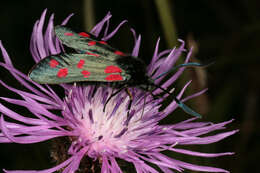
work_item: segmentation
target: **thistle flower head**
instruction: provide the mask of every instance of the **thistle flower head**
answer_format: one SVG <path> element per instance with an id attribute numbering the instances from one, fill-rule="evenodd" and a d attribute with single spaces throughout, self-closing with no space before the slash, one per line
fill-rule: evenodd
<path id="1" fill-rule="evenodd" d="M 151 172 L 156 173 L 160 170 L 164 172 L 182 171 L 186 169 L 208 172 L 229 172 L 223 169 L 196 165 L 173 159 L 163 154 L 166 150 L 193 156 L 208 157 L 215 157 L 233 154 L 231 153 L 214 153 L 210 154 L 180 149 L 182 145 L 209 144 L 219 141 L 237 132 L 232 131 L 211 135 L 206 135 L 213 131 L 225 128 L 231 121 L 215 124 L 208 122 L 194 122 L 195 118 L 174 124 L 160 126 L 158 122 L 175 110 L 179 106 L 174 102 L 170 103 L 161 113 L 159 109 L 163 98 L 155 99 L 139 89 L 132 88 L 133 100 L 131 109 L 128 115 L 129 96 L 122 91 L 109 101 L 103 113 L 103 109 L 107 99 L 112 93 L 113 89 L 106 87 L 73 84 L 75 85 L 62 84 L 65 94 L 65 98 L 60 98 L 49 85 L 40 85 L 30 80 L 27 76 L 15 69 L 3 45 L 0 43 L 4 61 L 0 66 L 8 70 L 29 92 L 16 89 L 0 81 L 2 85 L 21 96 L 21 99 L 15 99 L 2 97 L 1 99 L 13 104 L 25 107 L 35 116 L 33 118 L 17 113 L 0 103 L 1 118 L 0 125 L 0 143 L 14 143 L 27 144 L 40 142 L 55 138 L 66 138 L 69 145 L 66 151 L 66 158 L 59 160 L 59 153 L 54 151 L 53 157 L 57 160 L 58 166 L 40 171 L 4 171 L 8 173 L 16 172 L 27 173 L 51 173 L 61 169 L 63 173 L 83 172 L 92 168 L 84 165 L 86 158 L 90 162 L 97 163 L 102 173 L 112 172 L 110 173 L 124 172 L 118 161 L 123 160 L 134 165 L 136 172 L 141 173 Z M 65 50 L 53 33 L 53 24 L 54 14 L 50 17 L 46 31 L 42 31 L 45 19 L 46 9 L 35 25 L 32 34 L 30 49 L 33 59 L 37 62 L 48 55 L 57 54 Z M 159 38 L 151 61 L 146 72 L 154 79 L 161 73 L 170 69 L 185 50 L 184 42 L 180 39 L 181 47 L 159 52 Z M 112 16 L 109 12 L 90 32 L 95 35 L 101 37 L 105 41 L 109 40 L 126 21 L 121 22 L 114 30 L 110 31 L 109 23 Z M 136 35 L 135 31 L 131 28 L 135 41 L 131 56 L 138 56 L 141 39 L 140 35 Z M 181 74 L 185 68 L 180 68 L 175 74 L 161 85 L 165 88 L 172 84 Z M 182 98 L 183 93 L 191 82 L 189 81 L 177 95 L 180 100 L 185 101 L 206 91 L 203 90 L 186 98 Z M 15 120 L 17 122 L 6 121 L 5 116 Z M 190 49 L 185 60 L 187 63 L 191 53 Z M 62 22 L 62 26 L 66 24 L 71 15 Z M 162 79 L 155 79 L 155 83 L 159 83 Z M 154 168 L 150 165 L 155 164 L 158 168 Z M 154 93 L 160 93 L 157 89 Z M 60 113 L 55 114 L 52 110 Z M 104 31 L 102 36 L 100 30 Z"/>

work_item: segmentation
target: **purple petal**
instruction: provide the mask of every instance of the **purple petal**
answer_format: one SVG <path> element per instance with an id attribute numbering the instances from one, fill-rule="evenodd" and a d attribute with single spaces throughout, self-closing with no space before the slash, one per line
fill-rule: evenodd
<path id="1" fill-rule="evenodd" d="M 137 57 L 138 57 L 140 45 L 141 43 L 141 35 L 139 35 L 137 41 L 136 40 L 134 48 L 132 52 L 132 56 Z"/>
<path id="2" fill-rule="evenodd" d="M 97 24 L 96 24 L 90 32 L 91 33 L 97 37 L 98 37 L 103 27 L 103 26 L 112 16 L 110 12 L 108 12 L 106 16 Z"/>
<path id="3" fill-rule="evenodd" d="M 169 150 L 180 153 L 188 155 L 196 156 L 201 157 L 216 157 L 228 155 L 232 155 L 235 154 L 231 152 L 221 153 L 206 153 L 196 152 L 188 150 L 182 149 L 173 148 L 169 149 Z"/>
<path id="4" fill-rule="evenodd" d="M 160 40 L 160 38 L 158 38 L 154 52 L 153 57 L 147 69 L 148 70 L 148 74 L 151 76 L 153 72 L 156 68 L 154 66 L 155 63 L 158 59 L 159 58 L 158 53 L 159 46 Z"/>
<path id="5" fill-rule="evenodd" d="M 217 142 L 236 133 L 239 131 L 237 130 L 232 130 L 234 131 L 227 132 L 212 136 L 200 138 L 195 139 L 188 142 L 184 142 L 182 143 L 186 145 L 199 144 L 209 144 Z"/>
<path id="6" fill-rule="evenodd" d="M 74 14 L 75 13 L 71 13 L 68 17 L 65 18 L 61 24 L 62 25 L 66 25 L 70 19 Z"/>
<path id="7" fill-rule="evenodd" d="M 1 104 L 0 105 L 0 112 L 1 112 L 5 115 L 11 118 L 16 120 L 27 124 L 38 125 L 47 125 L 46 122 L 43 121 L 38 119 L 25 117 L 15 112 L 14 112 Z"/>
<path id="8" fill-rule="evenodd" d="M 55 137 L 62 136 L 64 135 L 57 135 L 59 134 L 54 135 L 38 136 L 39 135 L 35 136 L 29 136 L 15 137 L 10 133 L 6 126 L 3 116 L 1 116 L 1 129 L 4 135 L 13 142 L 16 143 L 24 144 L 33 143 L 41 142 Z"/>
<path id="9" fill-rule="evenodd" d="M 113 171 L 120 173 L 123 173 L 116 161 L 114 157 L 110 157 L 109 159 L 111 163 L 111 167 Z"/>
<path id="10" fill-rule="evenodd" d="M 36 42 L 37 48 L 39 52 L 40 59 L 41 59 L 47 56 L 46 52 L 45 51 L 44 41 L 43 36 L 43 26 L 47 10 L 48 9 L 45 9 L 40 18 L 39 22 L 37 26 L 35 35 L 31 37 L 35 37 L 36 41 L 37 40 Z"/>
<path id="11" fill-rule="evenodd" d="M 222 169 L 213 167 L 201 166 L 196 165 L 183 162 L 178 160 L 172 159 L 171 160 L 179 165 L 184 168 L 195 171 L 210 172 L 214 172 L 221 173 L 219 172 L 229 173 L 229 171 Z"/>
<path id="12" fill-rule="evenodd" d="M 104 35 L 104 38 L 103 36 L 102 40 L 106 41 L 113 37 L 117 32 L 122 25 L 128 21 L 126 20 L 122 21 L 109 35 Z"/>
<path id="13" fill-rule="evenodd" d="M 4 60 L 4 62 L 10 66 L 13 66 L 12 62 L 5 48 L 3 47 L 2 42 L 0 39 L 0 49 L 1 49 Z"/>
<path id="14" fill-rule="evenodd" d="M 52 14 L 49 20 L 47 28 L 44 36 L 44 40 L 47 54 L 57 54 L 60 52 L 57 52 L 56 48 L 54 43 L 55 43 L 53 39 L 54 37 L 53 31 L 54 27 L 53 26 L 54 14 Z"/>
<path id="15" fill-rule="evenodd" d="M 202 90 L 189 96 L 188 96 L 181 100 L 182 102 L 186 102 L 186 101 L 198 96 L 199 96 L 205 93 L 208 89 L 206 88 Z"/>

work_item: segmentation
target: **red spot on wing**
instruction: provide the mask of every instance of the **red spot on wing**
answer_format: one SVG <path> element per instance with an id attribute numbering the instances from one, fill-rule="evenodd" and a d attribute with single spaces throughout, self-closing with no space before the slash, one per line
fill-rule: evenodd
<path id="1" fill-rule="evenodd" d="M 122 81 L 123 79 L 123 77 L 121 75 L 117 74 L 110 74 L 112 75 L 108 75 L 105 79 L 105 80 L 110 81 Z"/>
<path id="2" fill-rule="evenodd" d="M 125 54 L 123 52 L 116 50 L 114 53 L 121 56 L 125 56 Z"/>
<path id="3" fill-rule="evenodd" d="M 101 44 L 106 44 L 108 43 L 102 40 L 98 42 Z"/>
<path id="4" fill-rule="evenodd" d="M 84 37 L 88 37 L 89 39 L 90 35 L 85 32 L 80 32 L 79 35 Z"/>
<path id="5" fill-rule="evenodd" d="M 104 71 L 106 73 L 121 73 L 122 71 L 119 67 L 111 65 L 112 66 L 107 66 Z"/>
<path id="6" fill-rule="evenodd" d="M 90 46 L 92 46 L 96 44 L 96 41 L 89 41 L 88 44 Z"/>
<path id="7" fill-rule="evenodd" d="M 84 78 L 86 78 L 90 76 L 90 72 L 86 70 L 84 70 L 80 72 L 82 73 Z"/>
<path id="8" fill-rule="evenodd" d="M 54 68 L 60 63 L 54 59 L 51 59 L 49 63 L 49 66 L 52 68 Z"/>
<path id="9" fill-rule="evenodd" d="M 99 57 L 100 55 L 93 53 L 89 52 L 85 52 L 86 54 L 94 56 Z"/>
<path id="10" fill-rule="evenodd" d="M 78 63 L 77 66 L 77 68 L 81 68 L 79 69 L 83 68 L 83 66 L 85 62 L 82 58 Z"/>
<path id="11" fill-rule="evenodd" d="M 61 78 L 66 77 L 68 73 L 68 69 L 66 68 L 62 68 L 64 69 L 59 69 L 58 73 L 57 74 L 58 77 Z"/>
<path id="12" fill-rule="evenodd" d="M 65 36 L 73 36 L 75 34 L 68 32 L 64 33 Z"/>

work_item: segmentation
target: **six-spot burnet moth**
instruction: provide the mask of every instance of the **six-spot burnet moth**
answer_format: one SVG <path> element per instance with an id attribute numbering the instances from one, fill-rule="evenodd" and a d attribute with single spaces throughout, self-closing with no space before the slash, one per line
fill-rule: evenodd
<path id="1" fill-rule="evenodd" d="M 57 84 L 77 82 L 81 82 L 83 81 L 90 84 L 95 83 L 99 83 L 113 84 L 109 86 L 119 89 L 107 99 L 107 102 L 115 95 L 125 88 L 130 97 L 129 110 L 131 105 L 132 96 L 127 87 L 137 87 L 151 93 L 155 89 L 159 88 L 167 94 L 172 94 L 165 89 L 155 84 L 153 79 L 147 75 L 145 63 L 140 59 L 124 53 L 110 46 L 104 41 L 98 39 L 89 33 L 83 32 L 78 33 L 73 31 L 72 30 L 62 26 L 55 26 L 55 34 L 64 45 L 73 49 L 73 53 L 63 53 L 55 55 L 51 55 L 43 59 L 35 65 L 29 73 L 29 77 L 34 81 L 41 84 Z M 194 116 L 201 117 L 201 115 L 197 113 L 184 104 L 178 99 L 175 96 L 174 99 L 179 106 L 186 112 Z M 186 66 L 202 66 L 198 63 L 186 63 L 175 67 L 168 71 L 156 77 L 159 78 L 178 68 Z"/>

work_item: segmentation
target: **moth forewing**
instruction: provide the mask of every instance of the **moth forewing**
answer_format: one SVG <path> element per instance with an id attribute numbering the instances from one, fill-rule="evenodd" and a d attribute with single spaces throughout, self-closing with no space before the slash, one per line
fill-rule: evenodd
<path id="1" fill-rule="evenodd" d="M 47 57 L 42 60 L 35 66 L 34 66 L 29 74 L 30 78 L 35 81 L 42 84 L 55 84 L 75 82 L 84 81 L 94 81 L 92 82 L 99 81 L 104 82 L 123 81 L 127 78 L 121 75 L 126 75 L 126 71 L 118 66 L 115 61 L 112 61 L 105 58 L 100 57 L 98 58 L 94 56 L 85 54 L 60 54 L 58 55 L 54 55 Z"/>

